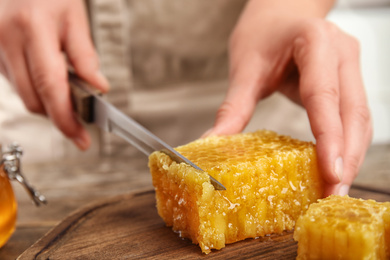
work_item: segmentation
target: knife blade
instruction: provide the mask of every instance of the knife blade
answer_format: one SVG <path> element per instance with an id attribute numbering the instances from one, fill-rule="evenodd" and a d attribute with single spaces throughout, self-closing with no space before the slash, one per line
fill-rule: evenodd
<path id="1" fill-rule="evenodd" d="M 179 163 L 185 163 L 193 167 L 198 170 L 203 171 L 203 170 L 185 157 L 179 153 L 170 146 L 141 125 L 130 117 L 123 113 L 111 104 L 103 99 L 90 85 L 80 78 L 73 72 L 69 72 L 68 78 L 70 86 L 74 108 L 82 120 L 88 123 L 93 123 L 100 127 L 103 131 L 111 132 L 119 136 L 134 146 L 146 155 L 148 156 L 155 151 L 160 151 L 171 157 L 171 159 Z M 210 181 L 216 190 L 227 190 L 224 186 L 209 174 Z"/>

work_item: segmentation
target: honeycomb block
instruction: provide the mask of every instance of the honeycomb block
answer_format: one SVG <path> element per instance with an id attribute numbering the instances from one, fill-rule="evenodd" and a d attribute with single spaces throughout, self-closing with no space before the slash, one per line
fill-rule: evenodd
<path id="1" fill-rule="evenodd" d="M 222 249 L 226 244 L 249 238 L 254 238 L 274 233 L 280 233 L 286 230 L 292 230 L 299 215 L 306 211 L 309 205 L 314 202 L 322 196 L 323 186 L 317 167 L 315 147 L 312 143 L 300 141 L 268 131 L 263 130 L 258 132 L 201 139 L 177 148 L 178 151 L 205 171 L 201 172 L 183 163 L 179 164 L 171 160 L 169 156 L 161 152 L 154 152 L 149 159 L 149 165 L 156 192 L 157 209 L 159 214 L 168 226 L 172 226 L 174 231 L 179 232 L 182 237 L 187 237 L 200 246 L 203 252 L 207 254 L 213 249 Z M 208 173 L 219 181 L 228 189 L 225 191 L 216 191 L 209 181 Z"/>
<path id="2" fill-rule="evenodd" d="M 390 202 L 381 203 L 370 200 L 355 199 L 348 196 L 340 196 L 332 195 L 325 199 L 311 205 L 306 213 L 298 219 L 294 233 L 294 238 L 298 243 L 298 255 L 297 259 L 349 259 L 353 260 L 366 259 L 390 259 Z"/>

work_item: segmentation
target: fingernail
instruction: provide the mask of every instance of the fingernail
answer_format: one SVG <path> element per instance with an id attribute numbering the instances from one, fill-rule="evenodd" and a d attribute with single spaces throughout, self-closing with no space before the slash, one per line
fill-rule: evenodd
<path id="1" fill-rule="evenodd" d="M 201 137 L 202 138 L 204 138 L 209 137 L 212 132 L 214 128 L 211 128 L 205 132 Z"/>
<path id="2" fill-rule="evenodd" d="M 110 87 L 109 83 L 107 79 L 104 75 L 99 69 L 96 73 L 96 76 L 101 84 L 101 87 L 102 85 L 104 89 L 101 90 L 105 91 L 108 91 Z"/>
<path id="3" fill-rule="evenodd" d="M 84 140 L 82 138 L 78 137 L 73 137 L 75 138 L 72 138 L 73 143 L 80 149 L 83 150 L 85 150 L 86 144 Z"/>
<path id="4" fill-rule="evenodd" d="M 334 170 L 336 175 L 340 182 L 342 181 L 343 177 L 343 161 L 342 157 L 338 157 L 335 162 Z"/>
<path id="5" fill-rule="evenodd" d="M 85 130 L 81 132 L 80 135 L 73 138 L 72 139 L 73 142 L 79 149 L 83 150 L 87 150 L 89 147 L 90 143 L 90 139 L 88 134 Z"/>
<path id="6" fill-rule="evenodd" d="M 350 187 L 349 185 L 346 184 L 342 185 L 339 189 L 338 193 L 341 197 L 342 196 L 348 195 Z"/>

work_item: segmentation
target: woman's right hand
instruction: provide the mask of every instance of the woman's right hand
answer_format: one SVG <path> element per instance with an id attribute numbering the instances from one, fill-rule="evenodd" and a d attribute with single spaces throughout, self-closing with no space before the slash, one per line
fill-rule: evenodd
<path id="1" fill-rule="evenodd" d="M 77 0 L 58 0 L 54 1 L 46 0 L 0 0 L 0 70 L 16 89 L 28 110 L 35 113 L 46 115 L 51 118 L 55 125 L 83 151 L 90 146 L 90 137 L 74 115 L 71 102 L 67 77 L 67 60 L 73 66 L 77 74 L 102 92 L 106 92 L 109 86 L 107 81 L 100 71 L 98 58 L 91 40 L 89 28 L 83 1 Z"/>

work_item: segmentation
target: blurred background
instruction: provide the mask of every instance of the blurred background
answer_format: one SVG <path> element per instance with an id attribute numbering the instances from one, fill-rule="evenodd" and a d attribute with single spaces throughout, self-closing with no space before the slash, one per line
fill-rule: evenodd
<path id="1" fill-rule="evenodd" d="M 107 76 L 112 86 L 112 91 L 107 95 L 107 99 L 123 111 L 130 115 L 172 146 L 184 144 L 199 137 L 212 126 L 216 112 L 223 99 L 228 86 L 227 42 L 230 33 L 235 24 L 246 1 L 240 0 L 227 1 L 223 0 L 214 0 L 211 9 L 209 1 L 137 0 L 96 0 L 87 2 L 89 10 L 92 33 L 101 61 L 103 71 Z M 390 0 L 370 0 L 338 1 L 328 18 L 347 32 L 358 38 L 361 44 L 361 67 L 374 122 L 374 144 L 390 143 Z M 0 81 L 0 143 L 6 144 L 16 140 L 24 147 L 25 153 L 24 160 L 32 162 L 55 160 L 67 157 L 77 157 L 82 158 L 108 154 L 114 155 L 125 151 L 133 154 L 133 148 L 110 134 L 102 133 L 93 127 L 88 127 L 94 138 L 93 146 L 87 153 L 81 153 L 55 129 L 47 119 L 27 112 L 13 88 L 1 76 Z M 268 129 L 300 139 L 314 141 L 305 111 L 277 93 L 260 103 L 252 120 L 245 131 L 252 131 L 258 129 Z"/>
<path id="2" fill-rule="evenodd" d="M 229 36 L 245 4 L 246 0 L 86 0 L 89 13 L 92 34 L 100 59 L 102 70 L 110 82 L 111 90 L 105 97 L 118 108 L 134 118 L 172 146 L 184 144 L 198 138 L 213 125 L 216 112 L 224 98 L 228 85 L 228 69 L 227 44 Z M 108 133 L 101 132 L 92 126 L 87 126 L 93 138 L 93 145 L 88 152 L 79 152 L 45 117 L 29 114 L 13 88 L 0 75 L 0 144 L 8 144 L 15 140 L 24 147 L 23 168 L 29 181 L 47 197 L 49 203 L 45 208 L 35 208 L 20 184 L 13 186 L 19 205 L 16 231 L 9 242 L 0 251 L 0 259 L 14 259 L 73 211 L 93 201 L 115 195 L 153 188 L 145 156 L 122 140 Z M 383 192 L 381 198 L 370 192 L 370 198 L 384 200 L 383 194 L 389 194 L 390 120 L 390 0 L 340 0 L 327 18 L 355 37 L 361 42 L 361 68 L 374 123 L 374 145 L 369 150 L 351 195 L 356 196 L 357 186 L 367 190 Z M 305 110 L 291 102 L 280 94 L 276 93 L 258 104 L 255 114 L 245 131 L 268 129 L 303 140 L 314 141 Z"/>

